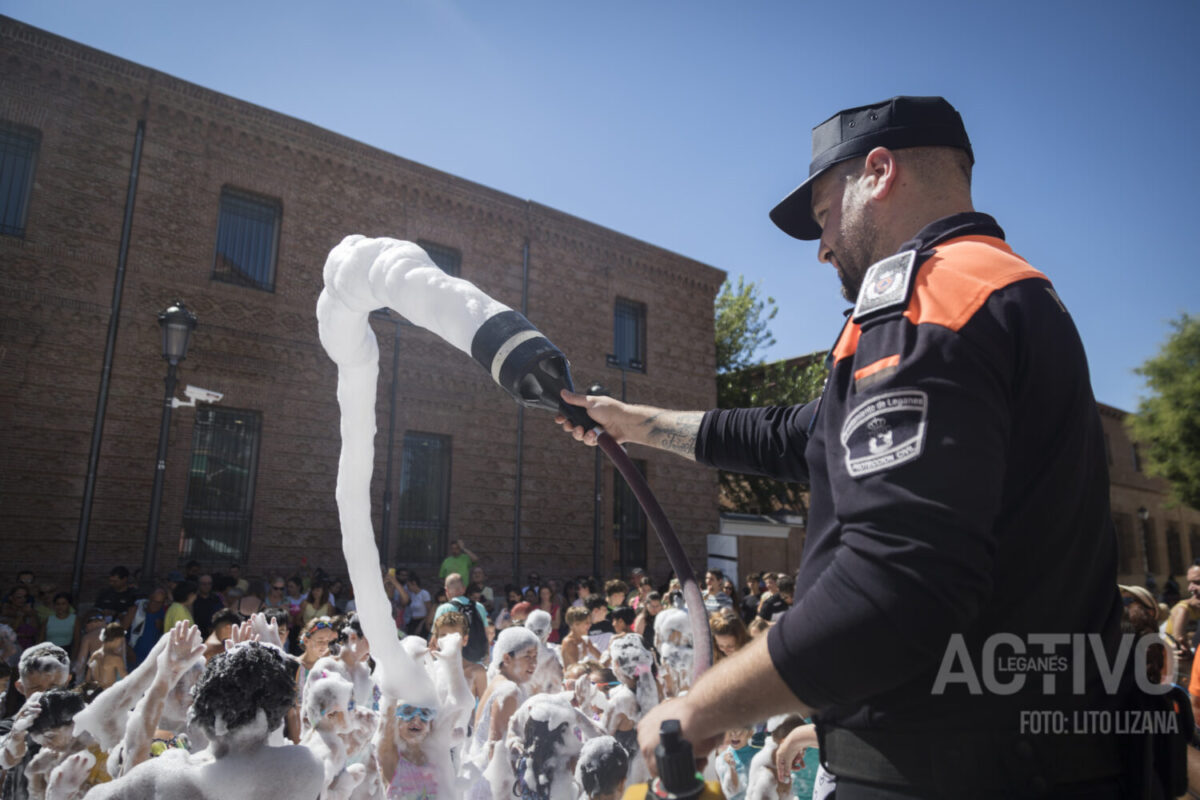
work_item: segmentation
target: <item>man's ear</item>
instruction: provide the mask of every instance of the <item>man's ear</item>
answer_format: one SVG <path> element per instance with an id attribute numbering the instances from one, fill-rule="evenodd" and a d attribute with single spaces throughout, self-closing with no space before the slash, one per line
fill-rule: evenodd
<path id="1" fill-rule="evenodd" d="M 877 200 L 885 199 L 894 188 L 898 179 L 897 163 L 895 154 L 886 147 L 876 147 L 867 154 L 864 164 L 863 171 L 870 181 L 869 185 L 871 197 Z"/>
<path id="2" fill-rule="evenodd" d="M 12 684 L 22 696 L 28 696 L 25 690 L 22 682 L 20 678 L 17 678 Z"/>

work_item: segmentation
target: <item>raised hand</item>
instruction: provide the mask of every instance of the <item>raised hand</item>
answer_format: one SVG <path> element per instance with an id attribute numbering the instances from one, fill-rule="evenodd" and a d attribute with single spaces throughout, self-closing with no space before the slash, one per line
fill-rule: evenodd
<path id="1" fill-rule="evenodd" d="M 260 641 L 260 634 L 255 631 L 252 622 L 248 620 L 232 628 L 230 632 L 230 638 L 225 641 L 225 649 L 227 652 L 243 642 Z"/>
<path id="2" fill-rule="evenodd" d="M 69 800 L 74 797 L 90 773 L 95 764 L 96 758 L 89 752 L 85 750 L 76 753 L 63 760 L 53 771 L 50 776 L 45 795 L 45 800 Z"/>
<path id="3" fill-rule="evenodd" d="M 204 652 L 203 640 L 198 627 L 182 619 L 168 632 L 169 638 L 167 647 L 159 657 L 158 666 L 171 684 L 176 683 L 179 679 Z"/>

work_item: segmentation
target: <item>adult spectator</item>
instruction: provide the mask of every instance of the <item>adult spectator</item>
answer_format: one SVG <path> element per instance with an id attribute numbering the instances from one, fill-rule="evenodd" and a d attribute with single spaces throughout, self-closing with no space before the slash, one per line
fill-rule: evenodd
<path id="1" fill-rule="evenodd" d="M 650 650 L 654 650 L 654 631 L 655 619 L 663 608 L 661 595 L 656 591 L 652 591 L 641 604 L 633 628 L 634 632 L 642 636 L 645 647 Z"/>
<path id="2" fill-rule="evenodd" d="M 439 569 L 438 577 L 444 579 L 452 573 L 456 573 L 460 576 L 469 576 L 478 559 L 465 545 L 460 538 L 450 543 L 449 550 L 449 555 L 444 558 Z"/>
<path id="3" fill-rule="evenodd" d="M 304 587 L 303 578 L 299 575 L 294 575 L 286 580 L 286 588 L 285 607 L 290 615 L 292 628 L 298 630 L 303 627 L 302 614 L 302 606 L 306 594 Z"/>
<path id="4" fill-rule="evenodd" d="M 526 575 L 526 585 L 521 588 L 522 597 L 524 598 L 528 592 L 532 591 L 534 596 L 529 602 L 536 602 L 537 591 L 541 584 L 542 580 L 540 575 L 537 571 L 532 571 Z"/>
<path id="5" fill-rule="evenodd" d="M 760 584 L 761 576 L 757 573 L 752 573 L 746 576 L 743 596 L 739 604 L 739 609 L 744 623 L 748 624 L 757 614 L 758 605 L 760 600 Z"/>
<path id="6" fill-rule="evenodd" d="M 662 720 L 679 719 L 681 738 L 706 753 L 720 734 L 736 725 L 791 711 L 821 719 L 821 762 L 838 775 L 838 798 L 907 798 L 979 796 L 1112 797 L 1123 796 L 1118 737 L 1110 735 L 1022 736 L 1021 721 L 1031 714 L 1069 717 L 1072 709 L 1116 710 L 1104 669 L 1075 664 L 1076 686 L 1066 693 L 1051 680 L 1027 680 L 1007 697 L 957 684 L 940 693 L 930 689 L 947 656 L 978 665 L 992 659 L 997 636 L 1032 633 L 1064 644 L 1042 652 L 1071 661 L 1071 633 L 1090 632 L 1106 665 L 1119 655 L 1121 602 L 1114 588 L 1117 556 L 1102 428 L 1078 331 L 1048 279 L 1013 252 L 996 220 L 974 211 L 970 187 L 973 153 L 959 114 L 941 97 L 897 97 L 840 112 L 814 129 L 809 177 L 771 212 L 774 222 L 796 239 L 819 239 L 818 258 L 835 266 L 847 298 L 856 302 L 829 356 L 829 375 L 820 401 L 797 407 L 677 412 L 564 393 L 617 441 L 654 446 L 717 468 L 808 484 L 811 495 L 796 611 L 702 676 L 684 697 L 659 704 L 641 720 L 639 745 L 651 763 Z M 597 436 L 562 420 L 570 434 L 593 443 Z M 1173 747 L 1164 737 L 1145 746 Z"/>
<path id="7" fill-rule="evenodd" d="M 586 577 L 578 581 L 578 596 L 571 604 L 575 606 L 585 607 L 588 597 L 598 592 L 598 586 L 596 580 L 591 577 Z"/>
<path id="8" fill-rule="evenodd" d="M 474 565 L 470 571 L 470 583 L 477 584 L 481 587 L 481 592 L 482 596 L 481 600 L 491 615 L 496 611 L 495 602 L 494 591 L 492 587 L 487 585 L 485 570 L 480 565 Z"/>
<path id="9" fill-rule="evenodd" d="M 1187 571 L 1187 595 L 1172 606 L 1166 625 L 1165 632 L 1184 645 L 1189 647 L 1194 644 L 1191 640 L 1192 631 L 1200 619 L 1200 565 L 1193 564 Z"/>
<path id="10" fill-rule="evenodd" d="M 191 608 L 195 623 L 200 630 L 203 637 L 207 638 L 212 630 L 212 618 L 217 611 L 226 606 L 221 598 L 214 590 L 214 583 L 213 576 L 206 574 L 201 574 L 197 582 L 197 595 Z M 174 626 L 168 626 L 168 630 Z"/>
<path id="11" fill-rule="evenodd" d="M 604 598 L 598 595 L 591 595 L 585 603 L 589 613 L 588 618 L 590 625 L 587 631 L 588 638 L 597 651 L 604 653 L 614 633 L 613 623 L 609 620 L 610 608 Z"/>
<path id="12" fill-rule="evenodd" d="M 410 574 L 407 569 L 388 569 L 383 575 L 384 588 L 391 602 L 393 618 L 397 628 L 404 629 L 407 608 L 411 600 L 407 588 L 407 581 Z"/>
<path id="13" fill-rule="evenodd" d="M 553 591 L 550 584 L 539 588 L 539 599 L 538 608 L 548 613 L 551 618 L 551 628 L 548 641 L 557 644 L 561 640 L 559 629 L 562 623 L 562 614 L 561 605 L 558 598 L 554 596 Z"/>
<path id="14" fill-rule="evenodd" d="M 729 596 L 723 589 L 724 575 L 722 571 L 717 569 L 710 569 L 705 574 L 705 588 L 702 594 L 706 612 L 710 615 L 721 609 L 732 607 L 732 602 Z"/>
<path id="15" fill-rule="evenodd" d="M 466 588 L 461 575 L 457 573 L 451 573 L 445 577 L 444 585 L 447 601 L 435 609 L 434 619 L 448 611 L 462 609 L 455 607 L 463 605 L 467 601 Z M 486 612 L 481 603 L 475 602 L 481 620 L 486 624 L 488 618 Z"/>
<path id="16" fill-rule="evenodd" d="M 409 602 L 405 609 L 405 632 L 411 635 L 428 635 L 432 621 L 429 614 L 429 605 L 433 601 L 428 591 L 422 588 L 418 575 L 410 573 L 408 577 L 407 590 Z"/>
<path id="17" fill-rule="evenodd" d="M 243 619 L 235 610 L 228 608 L 222 608 L 215 613 L 212 618 L 212 632 L 204 642 L 205 649 L 204 654 L 206 661 L 210 661 L 214 657 L 225 650 L 225 641 L 230 638 L 233 628 L 241 623 Z"/>
<path id="18" fill-rule="evenodd" d="M 749 642 L 751 637 L 740 616 L 733 608 L 724 608 L 711 614 L 709 618 L 710 627 L 715 645 L 714 652 L 715 661 L 730 656 Z"/>
<path id="19" fill-rule="evenodd" d="M 488 647 L 486 632 L 488 621 L 487 613 L 481 603 L 472 601 L 467 597 L 462 577 L 457 573 L 452 573 L 445 577 L 444 589 L 447 600 L 437 607 L 432 621 L 436 622 L 438 617 L 451 611 L 457 611 L 463 614 L 467 621 L 470 640 L 463 652 L 463 657 L 478 664 L 487 655 Z"/>
<path id="20" fill-rule="evenodd" d="M 628 587 L 626 583 L 619 579 L 613 579 L 606 582 L 604 587 L 606 604 L 609 610 L 625 605 L 625 601 L 628 591 Z"/>
<path id="21" fill-rule="evenodd" d="M 282 609 L 287 610 L 288 606 L 287 599 L 287 584 L 285 580 L 282 576 L 277 576 L 268 581 L 267 593 L 263 601 L 263 607 L 267 609 Z"/>
<path id="22" fill-rule="evenodd" d="M 42 625 L 40 639 L 56 645 L 69 652 L 72 647 L 76 630 L 76 624 L 77 616 L 72 607 L 70 597 L 67 593 L 59 592 L 54 597 L 52 609 L 52 613 Z"/>
<path id="23" fill-rule="evenodd" d="M 228 574 L 234 581 L 236 586 L 240 589 L 244 596 L 250 589 L 250 582 L 242 576 L 239 562 L 230 563 L 228 570 Z"/>
<path id="24" fill-rule="evenodd" d="M 167 607 L 167 592 L 162 588 L 155 588 L 146 599 L 139 599 L 127 613 L 122 621 L 122 625 L 129 631 L 129 642 L 133 656 L 132 666 L 136 667 L 144 661 L 165 629 L 165 622 Z"/>
<path id="25" fill-rule="evenodd" d="M 329 598 L 327 585 L 323 581 L 314 579 L 308 594 L 302 604 L 301 611 L 301 619 L 305 625 L 316 617 L 331 616 L 335 613 Z"/>
<path id="26" fill-rule="evenodd" d="M 30 587 L 20 582 L 9 593 L 0 606 L 0 623 L 8 625 L 15 633 L 18 645 L 22 648 L 27 648 L 36 642 L 39 632 L 39 625 L 37 615 L 30 598 Z"/>
<path id="27" fill-rule="evenodd" d="M 175 624 L 180 621 L 186 621 L 194 623 L 193 609 L 198 593 L 198 588 L 196 584 L 190 581 L 184 580 L 177 584 L 173 593 L 173 602 L 168 608 L 164 620 L 164 631 L 168 631 L 174 628 Z"/>
<path id="28" fill-rule="evenodd" d="M 112 568 L 108 577 L 108 585 L 98 593 L 94 607 L 103 612 L 109 621 L 117 621 L 121 619 L 137 598 L 137 593 L 130 584 L 130 574 L 128 569 L 121 564 Z"/>
<path id="29" fill-rule="evenodd" d="M 168 599 L 172 597 L 176 585 L 185 579 L 183 573 L 178 570 L 169 570 L 166 575 L 163 582 L 163 587 L 167 594 Z"/>
<path id="30" fill-rule="evenodd" d="M 761 617 L 769 622 L 777 622 L 780 616 L 792 605 L 795 588 L 795 578 L 789 575 L 778 575 L 771 583 L 775 585 L 776 591 L 769 595 L 765 595 L 758 613 Z"/>
<path id="31" fill-rule="evenodd" d="M 197 582 L 202 571 L 202 566 L 199 561 L 194 560 L 190 560 L 185 564 L 184 573 L 184 579 Z"/>
<path id="32" fill-rule="evenodd" d="M 3 783 L 0 789 L 0 800 L 27 800 L 29 792 L 25 771 L 40 748 L 27 733 L 40 709 L 36 700 L 30 700 L 35 694 L 66 686 L 70 675 L 68 654 L 61 648 L 47 641 L 29 648 L 22 653 L 18 668 L 18 678 L 3 696 L 4 703 L 0 718 L 0 770 L 3 774 Z"/>

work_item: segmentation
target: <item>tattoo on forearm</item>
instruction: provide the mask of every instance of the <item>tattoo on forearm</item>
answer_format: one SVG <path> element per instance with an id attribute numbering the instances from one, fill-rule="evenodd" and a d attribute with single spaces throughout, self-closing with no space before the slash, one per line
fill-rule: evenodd
<path id="1" fill-rule="evenodd" d="M 647 434 L 646 443 L 651 446 L 666 450 L 691 460 L 695 459 L 695 449 L 700 423 L 703 416 L 703 412 L 678 412 L 660 411 L 646 418 L 643 422 L 649 429 Z"/>

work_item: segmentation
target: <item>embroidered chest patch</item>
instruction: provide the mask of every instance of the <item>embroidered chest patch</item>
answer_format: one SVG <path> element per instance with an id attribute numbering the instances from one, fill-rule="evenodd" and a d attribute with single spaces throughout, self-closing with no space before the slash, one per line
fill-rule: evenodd
<path id="1" fill-rule="evenodd" d="M 906 304 L 917 254 L 915 250 L 907 250 L 877 262 L 868 269 L 858 296 L 853 317 L 856 322 L 876 312 Z"/>
<path id="2" fill-rule="evenodd" d="M 925 436 L 928 399 L 926 392 L 914 389 L 905 389 L 880 394 L 861 404 L 848 415 L 842 427 L 840 438 L 845 451 L 846 468 L 849 475 L 856 478 L 887 470 L 918 458 L 922 453 Z"/>

